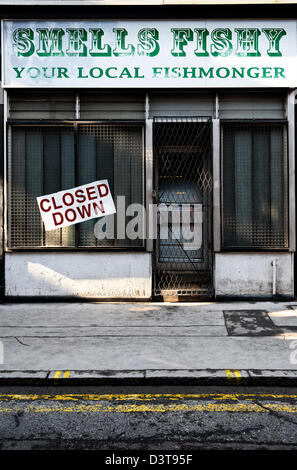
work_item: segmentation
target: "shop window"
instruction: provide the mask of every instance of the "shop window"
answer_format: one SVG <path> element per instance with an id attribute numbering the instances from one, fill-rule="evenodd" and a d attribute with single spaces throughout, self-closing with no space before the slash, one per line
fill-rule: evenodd
<path id="1" fill-rule="evenodd" d="M 8 193 L 9 198 L 8 221 L 8 248 L 67 247 L 65 248 L 86 247 L 110 248 L 117 247 L 143 247 L 143 239 L 132 240 L 125 236 L 117 237 L 117 218 L 113 216 L 113 233 L 109 232 L 108 238 L 103 239 L 96 236 L 95 226 L 97 218 L 85 222 L 55 230 L 45 232 L 36 200 L 37 196 L 48 194 L 103 179 L 108 180 L 115 203 L 117 204 L 118 196 L 122 196 L 121 201 L 126 207 L 121 206 L 122 213 L 132 203 L 143 204 L 143 125 L 136 123 L 100 123 L 78 124 L 64 126 L 12 125 L 9 130 Z M 126 225 L 130 217 L 126 216 Z"/>
<path id="2" fill-rule="evenodd" d="M 224 249 L 275 249 L 288 248 L 288 179 L 287 156 L 287 129 L 284 123 L 230 123 L 224 122 L 222 127 L 222 244 Z"/>

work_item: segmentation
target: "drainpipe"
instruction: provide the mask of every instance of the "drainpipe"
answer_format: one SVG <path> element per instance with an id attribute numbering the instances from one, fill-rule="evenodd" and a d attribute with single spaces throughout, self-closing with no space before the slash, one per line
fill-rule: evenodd
<path id="1" fill-rule="evenodd" d="M 276 280 L 277 268 L 276 262 L 275 260 L 271 262 L 272 268 L 273 279 L 272 284 L 272 293 L 273 299 L 275 299 L 277 292 Z"/>

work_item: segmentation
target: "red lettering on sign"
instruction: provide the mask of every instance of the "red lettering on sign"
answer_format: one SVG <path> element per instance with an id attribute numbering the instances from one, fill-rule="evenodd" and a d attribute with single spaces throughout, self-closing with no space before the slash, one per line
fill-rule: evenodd
<path id="1" fill-rule="evenodd" d="M 76 210 L 71 209 L 67 209 L 65 212 L 65 218 L 66 218 L 68 222 L 74 222 L 76 220 L 77 216 L 76 212 L 74 211 Z M 72 217 L 74 218 L 70 218 L 70 213 L 72 213 Z"/>
<path id="2" fill-rule="evenodd" d="M 77 199 L 78 200 L 76 201 L 80 203 L 85 202 L 86 198 L 82 189 L 80 189 L 75 191 L 75 195 Z"/>
<path id="3" fill-rule="evenodd" d="M 95 217 L 102 217 L 110 213 L 114 213 L 115 210 L 107 180 L 101 180 L 74 188 L 52 194 L 44 195 L 36 198 L 44 224 L 45 230 L 59 229 L 66 226 L 91 219 Z"/>
<path id="4" fill-rule="evenodd" d="M 101 185 L 97 185 L 98 190 L 100 197 L 104 197 L 108 195 L 109 191 L 108 186 L 105 184 L 99 184 Z M 103 190 L 100 188 L 104 188 Z M 104 190 L 104 189 L 105 189 L 105 193 Z"/>
<path id="5" fill-rule="evenodd" d="M 56 202 L 54 197 L 52 197 L 52 201 L 54 208 L 54 209 L 58 210 L 56 209 L 60 209 L 64 206 L 60 205 L 62 206 L 58 206 L 57 207 Z"/>
<path id="6" fill-rule="evenodd" d="M 86 191 L 88 195 L 88 199 L 91 200 L 96 199 L 97 197 L 96 191 L 94 186 L 88 188 L 86 188 Z M 94 195 L 92 198 L 91 195 Z"/>
<path id="7" fill-rule="evenodd" d="M 43 212 L 47 212 L 51 210 L 51 206 L 49 206 L 46 210 L 43 205 L 45 202 L 50 203 L 50 200 L 48 199 L 43 199 L 42 201 L 41 199 L 40 206 L 40 207 Z"/>
<path id="8" fill-rule="evenodd" d="M 103 204 L 101 200 L 98 207 L 98 204 L 94 202 L 93 203 L 93 208 L 96 215 L 97 215 L 100 210 L 101 213 L 105 213 L 104 205 Z"/>
<path id="9" fill-rule="evenodd" d="M 74 201 L 74 197 L 73 194 L 69 193 L 64 193 L 62 197 L 62 199 L 63 203 L 67 206 L 69 206 L 73 205 Z M 70 202 L 67 203 L 66 198 L 68 196 L 70 196 Z"/>
<path id="10" fill-rule="evenodd" d="M 64 219 L 62 213 L 58 212 L 52 214 L 55 226 L 61 225 L 62 224 Z M 60 221 L 57 221 L 57 216 L 61 217 L 60 218 Z"/>
<path id="11" fill-rule="evenodd" d="M 81 207 L 77 207 L 77 211 L 82 218 L 84 219 L 86 216 L 89 217 L 91 216 L 91 207 L 89 202 L 88 206 L 88 210 L 85 205 L 80 208 Z"/>

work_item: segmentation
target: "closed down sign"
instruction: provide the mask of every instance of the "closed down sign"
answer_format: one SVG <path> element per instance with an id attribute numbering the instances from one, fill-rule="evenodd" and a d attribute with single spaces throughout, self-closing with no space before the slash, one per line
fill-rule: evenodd
<path id="1" fill-rule="evenodd" d="M 70 189 L 43 196 L 37 197 L 37 201 L 46 231 L 64 227 L 98 217 L 109 215 L 115 213 L 116 211 L 113 199 L 111 195 L 109 185 L 107 180 L 101 180 Z"/>

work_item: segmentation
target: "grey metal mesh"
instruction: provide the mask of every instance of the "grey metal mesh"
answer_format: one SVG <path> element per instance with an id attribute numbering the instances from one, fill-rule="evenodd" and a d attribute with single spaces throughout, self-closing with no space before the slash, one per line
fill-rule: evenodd
<path id="1" fill-rule="evenodd" d="M 211 120 L 207 118 L 188 118 L 156 118 L 154 124 L 154 147 L 158 168 L 158 173 L 157 177 L 159 213 L 158 224 L 158 236 L 155 272 L 155 295 L 171 294 L 186 295 L 197 295 L 203 291 L 209 291 L 209 285 L 211 281 L 209 260 L 210 234 L 211 198 L 212 188 L 211 161 Z M 182 211 L 188 211 L 190 223 L 188 227 L 189 231 L 198 229 L 202 231 L 202 239 L 200 247 L 187 246 L 186 227 L 182 223 Z M 192 219 L 194 211 L 200 211 L 203 218 L 201 226 L 194 228 Z M 164 217 L 168 217 L 168 238 L 164 238 L 166 234 L 162 233 Z M 169 215 L 165 214 L 168 209 Z"/>
<path id="2" fill-rule="evenodd" d="M 228 248 L 256 248 L 263 249 L 288 247 L 288 182 L 286 125 L 279 123 L 224 123 L 222 128 L 223 144 L 223 183 L 222 200 L 223 230 L 223 247 Z"/>
<path id="3" fill-rule="evenodd" d="M 143 125 L 101 123 L 75 126 L 62 126 L 14 125 L 10 127 L 9 136 L 8 189 L 9 200 L 8 211 L 8 244 L 10 248 L 43 247 L 89 247 L 104 246 L 140 247 L 144 245 L 144 239 L 129 240 L 124 235 L 123 239 L 117 240 L 116 221 L 115 216 L 115 239 L 98 240 L 94 233 L 94 226 L 98 219 L 92 220 L 60 229 L 45 232 L 35 197 L 55 192 L 102 179 L 108 179 L 115 202 L 118 195 L 125 196 L 125 209 L 130 203 L 143 203 Z"/>
<path id="4" fill-rule="evenodd" d="M 131 203 L 143 204 L 143 126 L 139 124 L 83 124 L 78 126 L 78 180 L 80 185 L 98 179 L 108 179 L 111 190 L 116 206 L 118 196 L 125 196 L 124 207 L 117 207 L 118 217 L 123 217 L 123 213 Z M 78 226 L 79 246 L 93 246 L 140 247 L 144 245 L 144 239 L 131 240 L 126 237 L 118 236 L 118 219 L 117 214 L 108 218 L 113 220 L 115 239 L 105 239 L 101 240 L 95 237 L 94 232 L 95 219 Z M 126 216 L 123 221 L 125 228 L 131 217 Z"/>
<path id="5" fill-rule="evenodd" d="M 12 126 L 10 133 L 9 146 L 11 150 L 8 166 L 9 215 L 8 219 L 9 235 L 8 243 L 11 248 L 18 247 L 69 246 L 75 246 L 74 227 L 68 227 L 48 232 L 45 232 L 40 215 L 36 197 L 72 187 L 75 185 L 74 174 L 75 155 L 74 150 L 74 135 L 72 127 L 30 126 Z"/>

